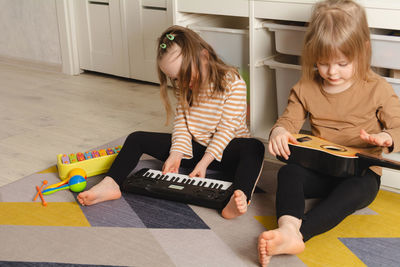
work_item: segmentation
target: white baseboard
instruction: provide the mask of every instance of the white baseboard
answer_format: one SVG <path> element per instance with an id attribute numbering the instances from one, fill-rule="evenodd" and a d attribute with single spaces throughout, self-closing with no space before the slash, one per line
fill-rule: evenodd
<path id="1" fill-rule="evenodd" d="M 383 188 L 384 186 L 386 190 L 392 191 L 394 190 L 398 192 L 399 194 L 400 190 L 400 171 L 393 170 L 387 169 L 383 169 L 382 171 L 381 184 Z"/>
<path id="2" fill-rule="evenodd" d="M 381 185 L 380 189 L 381 189 L 392 192 L 400 194 L 400 189 L 386 186 L 382 185 Z"/>

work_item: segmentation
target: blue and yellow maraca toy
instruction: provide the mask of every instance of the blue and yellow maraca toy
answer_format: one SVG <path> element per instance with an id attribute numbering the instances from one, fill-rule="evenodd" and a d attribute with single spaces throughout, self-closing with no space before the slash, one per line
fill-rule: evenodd
<path id="1" fill-rule="evenodd" d="M 74 192 L 79 192 L 83 191 L 86 187 L 86 185 L 87 183 L 85 178 L 81 175 L 73 175 L 69 180 L 67 184 L 58 187 L 46 189 L 42 191 L 42 194 L 45 195 L 49 195 L 58 191 L 66 189 L 69 189 Z"/>

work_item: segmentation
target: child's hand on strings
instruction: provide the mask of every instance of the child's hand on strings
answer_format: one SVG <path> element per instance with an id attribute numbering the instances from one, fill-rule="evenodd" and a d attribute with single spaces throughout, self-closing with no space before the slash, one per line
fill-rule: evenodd
<path id="1" fill-rule="evenodd" d="M 391 147 L 393 144 L 393 140 L 389 133 L 383 132 L 381 132 L 377 134 L 371 134 L 367 133 L 364 129 L 361 129 L 360 132 L 360 138 L 366 142 L 375 145 L 385 147 Z"/>
<path id="2" fill-rule="evenodd" d="M 178 173 L 182 157 L 183 157 L 183 153 L 175 151 L 172 151 L 169 156 L 165 162 L 163 166 L 162 171 L 163 174 L 170 173 Z"/>
<path id="3" fill-rule="evenodd" d="M 205 178 L 206 172 L 207 169 L 209 165 L 214 159 L 214 158 L 211 153 L 206 152 L 203 157 L 197 164 L 194 169 L 189 175 L 189 177 L 198 177 Z"/>
<path id="4" fill-rule="evenodd" d="M 268 148 L 270 153 L 274 156 L 280 156 L 286 159 L 287 160 L 288 159 L 290 155 L 290 151 L 288 143 L 291 142 L 293 143 L 297 143 L 297 141 L 285 128 L 281 127 L 276 127 L 272 132 L 270 136 L 269 141 Z"/>

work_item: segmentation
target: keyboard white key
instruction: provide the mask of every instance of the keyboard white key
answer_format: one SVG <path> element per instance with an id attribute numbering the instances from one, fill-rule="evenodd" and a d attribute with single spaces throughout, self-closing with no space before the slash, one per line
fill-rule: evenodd
<path id="1" fill-rule="evenodd" d="M 150 178 L 156 179 L 160 179 L 166 181 L 170 181 L 175 183 L 190 184 L 196 186 L 212 188 L 224 190 L 226 190 L 233 184 L 230 182 L 220 180 L 205 178 L 194 177 L 190 178 L 189 176 L 181 174 L 172 173 L 168 173 L 164 175 L 163 175 L 161 171 L 155 170 L 148 170 L 143 176 Z"/>

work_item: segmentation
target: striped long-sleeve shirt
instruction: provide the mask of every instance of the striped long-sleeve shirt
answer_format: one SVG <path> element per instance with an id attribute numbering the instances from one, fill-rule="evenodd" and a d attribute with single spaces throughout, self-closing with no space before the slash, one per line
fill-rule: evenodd
<path id="1" fill-rule="evenodd" d="M 186 112 L 179 103 L 177 106 L 174 122 L 174 128 L 172 136 L 172 145 L 170 151 L 177 151 L 184 154 L 184 158 L 188 159 L 192 158 L 192 139 L 201 144 L 207 147 L 206 152 L 210 152 L 217 161 L 221 161 L 224 149 L 233 138 L 242 137 L 249 137 L 250 134 L 246 124 L 246 84 L 239 76 L 234 79 L 227 77 L 229 81 L 224 92 L 215 94 L 211 94 L 211 88 L 204 90 L 199 96 L 199 104 L 190 106 Z"/>

